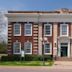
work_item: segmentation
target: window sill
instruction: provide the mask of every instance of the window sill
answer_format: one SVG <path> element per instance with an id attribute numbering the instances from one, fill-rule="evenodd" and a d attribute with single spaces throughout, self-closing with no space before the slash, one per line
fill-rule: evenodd
<path id="1" fill-rule="evenodd" d="M 44 55 L 51 55 L 53 53 L 44 53 Z"/>
<path id="2" fill-rule="evenodd" d="M 33 53 L 24 53 L 30 55 Z"/>
<path id="3" fill-rule="evenodd" d="M 16 55 L 17 54 L 22 54 L 20 53 L 12 53 Z"/>
<path id="4" fill-rule="evenodd" d="M 53 36 L 51 35 L 43 35 L 46 36 Z"/>
<path id="5" fill-rule="evenodd" d="M 21 34 L 15 34 L 17 35 L 12 35 L 15 36 L 21 36 Z"/>
<path id="6" fill-rule="evenodd" d="M 23 35 L 26 36 L 33 36 L 31 35 Z"/>
<path id="7" fill-rule="evenodd" d="M 68 37 L 70 35 L 60 35 L 60 37 Z"/>

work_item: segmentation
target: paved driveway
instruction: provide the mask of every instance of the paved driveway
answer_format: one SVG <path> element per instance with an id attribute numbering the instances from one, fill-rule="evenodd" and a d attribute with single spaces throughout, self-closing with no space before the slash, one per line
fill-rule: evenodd
<path id="1" fill-rule="evenodd" d="M 62 67 L 58 66 L 47 67 L 39 66 L 0 66 L 0 72 L 72 72 L 72 66 L 60 66 Z"/>

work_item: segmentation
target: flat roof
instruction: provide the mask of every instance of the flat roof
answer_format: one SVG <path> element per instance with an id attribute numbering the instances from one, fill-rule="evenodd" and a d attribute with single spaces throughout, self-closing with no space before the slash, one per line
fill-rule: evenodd
<path id="1" fill-rule="evenodd" d="M 8 11 L 8 13 L 62 13 L 60 12 L 65 13 L 72 13 L 72 10 L 71 9 L 63 8 L 62 9 L 50 11 Z"/>
<path id="2" fill-rule="evenodd" d="M 8 11 L 8 13 L 61 13 L 58 11 Z"/>

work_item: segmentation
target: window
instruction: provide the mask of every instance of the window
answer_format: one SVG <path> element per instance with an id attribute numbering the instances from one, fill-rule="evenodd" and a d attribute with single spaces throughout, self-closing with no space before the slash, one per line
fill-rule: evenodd
<path id="1" fill-rule="evenodd" d="M 52 48 L 50 47 L 52 47 L 50 43 L 45 43 L 44 46 L 44 54 L 51 54 L 51 52 Z"/>
<path id="2" fill-rule="evenodd" d="M 30 24 L 26 23 L 28 24 L 25 24 L 24 30 L 26 30 L 24 32 L 25 36 L 32 36 L 32 24 L 28 23 Z"/>
<path id="3" fill-rule="evenodd" d="M 13 45 L 13 53 L 16 54 L 20 54 L 21 52 L 21 43 L 19 42 L 14 42 Z"/>
<path id="4" fill-rule="evenodd" d="M 21 36 L 21 24 L 17 23 L 15 23 L 14 26 L 14 36 Z"/>
<path id="5" fill-rule="evenodd" d="M 44 24 L 44 35 L 47 36 L 51 36 L 52 34 L 52 25 L 50 24 Z"/>
<path id="6" fill-rule="evenodd" d="M 60 35 L 63 36 L 68 36 L 68 24 L 61 24 L 60 27 Z"/>
<path id="7" fill-rule="evenodd" d="M 24 44 L 24 48 L 25 54 L 32 54 L 32 43 L 30 42 L 25 42 Z"/>

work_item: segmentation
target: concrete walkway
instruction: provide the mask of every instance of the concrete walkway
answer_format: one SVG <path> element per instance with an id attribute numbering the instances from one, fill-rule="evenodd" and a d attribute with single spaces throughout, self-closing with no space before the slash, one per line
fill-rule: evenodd
<path id="1" fill-rule="evenodd" d="M 55 61 L 54 64 L 54 66 L 61 66 L 59 67 L 63 66 L 68 67 L 72 67 L 72 61 Z"/>

